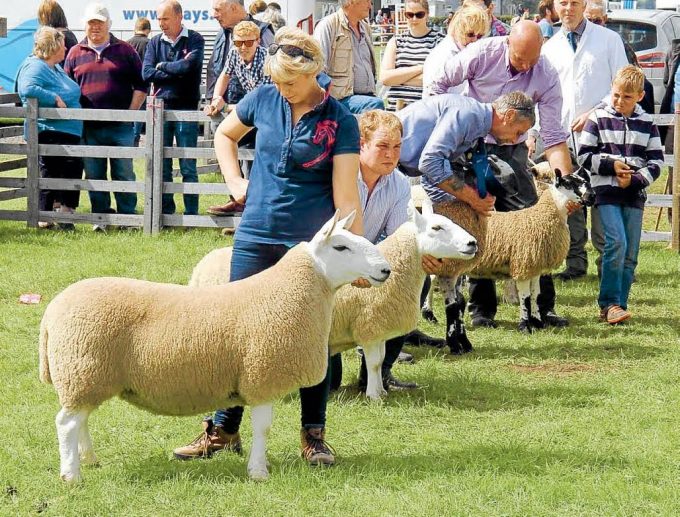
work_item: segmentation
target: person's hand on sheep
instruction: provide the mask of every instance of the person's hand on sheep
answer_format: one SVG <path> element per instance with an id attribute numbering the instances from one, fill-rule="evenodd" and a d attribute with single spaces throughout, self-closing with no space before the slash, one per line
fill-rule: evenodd
<path id="1" fill-rule="evenodd" d="M 246 200 L 246 195 L 248 184 L 248 180 L 242 177 L 232 178 L 226 181 L 230 194 L 234 201 L 240 204 L 245 204 Z"/>
<path id="2" fill-rule="evenodd" d="M 571 201 L 571 200 L 566 202 L 566 207 L 568 215 L 570 215 L 579 210 L 583 208 L 582 204 L 576 201 Z"/>
<path id="3" fill-rule="evenodd" d="M 421 260 L 423 270 L 429 275 L 437 275 L 441 272 L 443 265 L 443 260 L 434 257 L 430 255 L 423 255 Z"/>
<path id="4" fill-rule="evenodd" d="M 480 198 L 476 191 L 475 194 L 468 202 L 475 212 L 482 216 L 486 217 L 490 217 L 494 211 L 495 200 L 495 196 L 489 194 L 484 198 Z"/>
<path id="5" fill-rule="evenodd" d="M 351 283 L 352 286 L 359 288 L 370 288 L 371 286 L 370 282 L 366 279 L 364 278 L 360 278 Z"/>

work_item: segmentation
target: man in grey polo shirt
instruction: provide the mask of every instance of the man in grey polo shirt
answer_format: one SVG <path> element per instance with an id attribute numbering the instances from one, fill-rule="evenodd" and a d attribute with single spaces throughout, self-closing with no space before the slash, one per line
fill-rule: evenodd
<path id="1" fill-rule="evenodd" d="M 351 112 L 357 114 L 373 109 L 384 109 L 384 104 L 381 98 L 375 96 L 376 88 L 376 69 L 370 25 L 367 20 L 371 7 L 371 0 L 339 0 L 341 8 L 336 12 L 321 19 L 314 31 L 314 36 L 320 43 L 325 57 L 326 73 L 332 78 L 331 95 L 342 102 Z"/>

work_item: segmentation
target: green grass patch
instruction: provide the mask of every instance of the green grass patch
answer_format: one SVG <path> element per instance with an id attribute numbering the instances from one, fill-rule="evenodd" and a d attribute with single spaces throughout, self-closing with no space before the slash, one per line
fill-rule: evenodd
<path id="1" fill-rule="evenodd" d="M 476 352 L 460 357 L 426 348 L 408 348 L 416 357 L 416 364 L 395 366 L 395 375 L 418 382 L 422 389 L 409 393 L 392 393 L 382 405 L 367 403 L 354 389 L 359 361 L 353 352 L 345 353 L 345 384 L 329 403 L 328 439 L 338 452 L 338 464 L 330 469 L 309 469 L 299 458 L 299 401 L 296 393 L 277 403 L 269 450 L 272 477 L 265 485 L 247 480 L 245 459 L 225 453 L 208 461 L 182 462 L 171 460 L 171 449 L 194 438 L 200 431 L 200 417 L 173 418 L 150 415 L 118 400 L 109 401 L 93 414 L 90 425 L 101 468 L 83 468 L 84 484 L 68 488 L 59 479 L 59 462 L 54 418 L 59 406 L 52 387 L 39 383 L 37 348 L 39 323 L 47 303 L 61 290 L 81 278 L 112 275 L 186 284 L 194 265 L 208 251 L 231 243 L 215 230 L 165 231 L 155 238 L 136 232 L 96 234 L 82 224 L 73 234 L 28 230 L 23 223 L 0 222 L 0 416 L 0 515 L 297 515 L 605 515 L 678 515 L 680 486 L 680 258 L 663 244 L 644 244 L 630 305 L 634 316 L 630 323 L 613 329 L 597 322 L 597 287 L 592 250 L 590 275 L 584 281 L 557 284 L 558 312 L 570 317 L 571 327 L 524 336 L 515 331 L 518 308 L 501 304 L 499 314 L 500 329 L 469 331 Z M 19 305 L 19 294 L 32 292 L 44 296 L 40 305 Z M 444 325 L 421 324 L 423 330 L 442 337 Z M 242 428 L 246 451 L 252 442 L 247 418 Z M 442 303 L 437 295 L 436 313 L 443 322 Z"/>

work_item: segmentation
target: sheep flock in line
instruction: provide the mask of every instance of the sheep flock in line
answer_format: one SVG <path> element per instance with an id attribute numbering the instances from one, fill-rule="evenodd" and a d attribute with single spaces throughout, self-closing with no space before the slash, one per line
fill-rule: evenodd
<path id="1" fill-rule="evenodd" d="M 61 478 L 68 483 L 81 480 L 80 466 L 97 462 L 88 428 L 88 415 L 105 401 L 116 396 L 152 413 L 167 415 L 195 415 L 221 407 L 252 405 L 253 441 L 247 467 L 251 479 L 267 479 L 266 443 L 273 416 L 273 402 L 297 389 L 318 384 L 326 373 L 328 356 L 361 345 L 365 350 L 368 369 L 367 397 L 377 400 L 385 394 L 380 373 L 385 341 L 415 329 L 420 315 L 419 296 L 426 276 L 420 263 L 424 253 L 445 260 L 447 340 L 452 352 L 471 348 L 462 323 L 464 300 L 454 280 L 464 272 L 516 278 L 522 299 L 521 322 L 535 316 L 533 277 L 559 265 L 565 256 L 543 250 L 522 254 L 506 240 L 519 241 L 494 227 L 510 214 L 517 219 L 510 223 L 523 228 L 524 247 L 532 246 L 530 225 L 548 225 L 545 233 L 566 225 L 565 201 L 581 199 L 585 182 L 559 176 L 534 207 L 509 214 L 496 214 L 487 220 L 479 217 L 461 203 L 423 205 L 422 216 L 411 206 L 408 222 L 377 246 L 348 231 L 354 215 L 329 220 L 309 243 L 297 244 L 274 267 L 243 280 L 229 283 L 229 247 L 213 251 L 196 266 L 189 287 L 121 278 L 94 278 L 75 283 L 57 295 L 47 307 L 40 326 L 40 380 L 53 384 L 61 406 L 56 418 Z M 359 278 L 367 278 L 374 288 L 360 289 L 346 285 Z"/>

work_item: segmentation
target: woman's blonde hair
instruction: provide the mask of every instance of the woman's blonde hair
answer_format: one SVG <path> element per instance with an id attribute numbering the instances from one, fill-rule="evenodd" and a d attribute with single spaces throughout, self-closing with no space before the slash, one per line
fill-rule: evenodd
<path id="1" fill-rule="evenodd" d="M 40 59 L 45 60 L 51 57 L 59 51 L 64 41 L 64 35 L 58 30 L 54 28 L 46 26 L 42 26 L 35 32 L 34 41 L 33 54 Z"/>
<path id="2" fill-rule="evenodd" d="M 359 118 L 359 123 L 360 137 L 365 141 L 371 141 L 375 132 L 380 129 L 388 132 L 397 131 L 403 137 L 403 126 L 399 118 L 392 113 L 382 110 L 370 110 L 361 114 Z"/>
<path id="3" fill-rule="evenodd" d="M 233 30 L 233 34 L 241 38 L 245 38 L 251 36 L 255 38 L 260 38 L 260 29 L 254 22 L 250 21 L 242 21 L 235 26 Z"/>
<path id="4" fill-rule="evenodd" d="M 280 46 L 287 45 L 300 49 L 305 55 L 292 57 L 280 48 L 274 55 L 270 55 L 265 65 L 265 73 L 270 76 L 274 82 L 290 82 L 302 75 L 316 75 L 324 68 L 324 57 L 319 43 L 311 36 L 296 28 L 284 27 L 276 33 L 275 44 Z"/>
<path id="5" fill-rule="evenodd" d="M 448 34 L 454 37 L 455 41 L 459 43 L 466 40 L 466 34 L 471 33 L 488 35 L 491 21 L 486 11 L 475 5 L 465 5 L 456 12 L 451 21 L 448 27 Z"/>

